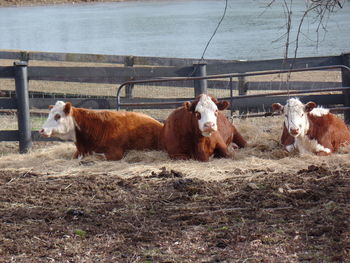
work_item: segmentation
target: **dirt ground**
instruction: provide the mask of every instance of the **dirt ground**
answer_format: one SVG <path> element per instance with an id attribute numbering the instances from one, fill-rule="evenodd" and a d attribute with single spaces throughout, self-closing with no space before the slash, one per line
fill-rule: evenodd
<path id="1" fill-rule="evenodd" d="M 350 192 L 350 169 L 334 171 L 315 166 L 311 166 L 294 174 L 275 174 L 271 173 L 249 182 L 230 178 L 223 181 L 205 181 L 198 179 L 186 179 L 186 175 L 173 170 L 154 171 L 144 178 L 136 176 L 127 179 L 117 176 L 108 176 L 102 172 L 98 175 L 69 176 L 62 178 L 53 178 L 33 173 L 18 174 L 0 171 L 1 220 L 0 249 L 0 262 L 350 262 L 350 212 L 349 208 Z"/>
<path id="2" fill-rule="evenodd" d="M 29 155 L 10 154 L 0 158 L 0 262 L 138 262 L 142 263 L 161 262 L 203 262 L 208 263 L 251 262 L 350 262 L 350 166 L 348 162 L 349 151 L 337 153 L 333 157 L 297 156 L 282 154 L 277 143 L 271 149 L 264 143 L 237 153 L 236 159 L 218 159 L 205 163 L 193 161 L 171 161 L 161 152 L 130 153 L 122 161 L 108 162 L 94 159 L 72 160 L 73 146 L 64 144 L 49 147 L 50 143 L 46 143 Z"/>

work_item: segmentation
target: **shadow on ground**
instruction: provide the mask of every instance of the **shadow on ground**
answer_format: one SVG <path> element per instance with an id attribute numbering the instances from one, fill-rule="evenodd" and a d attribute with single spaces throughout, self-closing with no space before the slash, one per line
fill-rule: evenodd
<path id="1" fill-rule="evenodd" d="M 0 262 L 46 262 L 50 261 L 67 262 L 248 262 L 346 262 L 350 257 L 350 170 L 344 169 L 333 170 L 319 166 L 310 166 L 296 174 L 272 173 L 259 174 L 255 179 L 228 179 L 220 181 L 205 181 L 187 178 L 185 174 L 164 168 L 154 171 L 148 177 L 135 177 L 127 179 L 104 174 L 56 177 L 52 177 L 33 173 L 17 174 L 6 172 L 0 172 L 0 244 Z"/>

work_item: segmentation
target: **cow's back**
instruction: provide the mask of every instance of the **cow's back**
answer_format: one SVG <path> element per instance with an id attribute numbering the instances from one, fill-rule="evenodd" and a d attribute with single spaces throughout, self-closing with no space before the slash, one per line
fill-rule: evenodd
<path id="1" fill-rule="evenodd" d="M 159 149 L 158 140 L 163 125 L 154 119 L 144 114 L 131 112 L 117 111 L 103 111 L 105 110 L 95 111 L 75 108 L 73 114 L 78 125 L 77 134 L 77 146 L 83 149 L 87 152 L 95 151 L 96 152 L 104 152 L 114 148 L 122 148 L 123 151 L 131 149 L 139 150 L 146 149 Z"/>
<path id="2" fill-rule="evenodd" d="M 135 149 L 139 150 L 146 149 L 152 149 L 156 150 L 160 149 L 159 144 L 159 138 L 163 125 L 158 121 L 144 114 L 140 113 L 128 112 L 124 112 L 124 116 L 120 118 L 121 124 L 118 128 L 121 132 L 120 137 L 126 137 L 127 142 L 125 143 L 126 149 Z"/>

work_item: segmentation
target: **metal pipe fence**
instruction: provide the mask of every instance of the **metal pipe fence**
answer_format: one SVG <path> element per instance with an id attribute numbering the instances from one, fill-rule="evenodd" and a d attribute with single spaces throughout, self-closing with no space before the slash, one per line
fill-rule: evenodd
<path id="1" fill-rule="evenodd" d="M 116 95 L 116 109 L 119 110 L 123 107 L 133 108 L 131 107 L 148 108 L 152 107 L 157 108 L 167 106 L 178 106 L 185 102 L 194 98 L 188 98 L 177 100 L 142 102 L 139 101 L 135 102 L 121 102 L 121 91 L 131 85 L 141 84 L 164 83 L 165 87 L 167 82 L 186 81 L 196 81 L 197 85 L 194 85 L 195 92 L 193 93 L 197 95 L 199 94 L 196 90 L 206 90 L 206 86 L 205 88 L 198 86 L 199 80 L 228 79 L 230 90 L 230 97 L 217 98 L 231 101 L 230 102 L 231 116 L 235 108 L 234 107 L 234 100 L 252 99 L 262 97 L 266 97 L 286 95 L 314 93 L 326 92 L 343 91 L 345 96 L 345 91 L 349 91 L 349 87 L 330 88 L 310 90 L 302 90 L 294 91 L 290 90 L 279 92 L 273 92 L 261 94 L 233 96 L 233 78 L 238 78 L 250 76 L 257 76 L 277 74 L 297 72 L 328 70 L 340 69 L 345 71 L 350 72 L 350 67 L 343 65 L 334 65 L 330 66 L 323 66 L 303 68 L 298 69 L 280 70 L 250 73 L 243 73 L 225 74 L 205 76 L 195 77 L 182 77 L 162 78 L 128 81 L 123 83 L 118 87 Z M 345 110 L 349 112 L 349 108 Z M 344 106 L 350 106 L 349 104 Z"/>

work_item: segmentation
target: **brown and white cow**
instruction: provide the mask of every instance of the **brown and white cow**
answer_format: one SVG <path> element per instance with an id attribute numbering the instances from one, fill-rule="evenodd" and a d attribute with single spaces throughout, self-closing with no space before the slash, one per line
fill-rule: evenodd
<path id="1" fill-rule="evenodd" d="M 228 145 L 232 142 L 243 148 L 247 143 L 231 123 L 219 110 L 224 110 L 228 105 L 227 101 L 218 102 L 215 98 L 201 93 L 193 102 L 185 102 L 183 106 L 178 108 L 171 113 L 166 120 L 160 138 L 162 148 L 169 154 L 170 158 L 177 159 L 189 159 L 191 158 L 202 161 L 208 161 L 210 156 L 214 154 L 215 157 L 230 157 L 231 155 L 228 149 Z"/>
<path id="2" fill-rule="evenodd" d="M 284 113 L 285 117 L 284 122 L 284 126 L 281 141 L 287 151 L 291 151 L 296 148 L 301 154 L 306 153 L 314 153 L 318 155 L 328 155 L 337 150 L 341 146 L 350 142 L 350 133 L 344 121 L 329 112 L 329 110 L 321 107 L 316 107 L 316 103 L 312 102 L 304 104 L 297 98 L 292 98 L 287 101 L 285 107 L 278 103 L 271 104 L 273 111 L 278 111 Z"/>
<path id="3" fill-rule="evenodd" d="M 107 160 L 120 160 L 128 149 L 141 150 L 147 149 L 154 150 L 159 150 L 159 136 L 163 125 L 156 120 L 142 113 L 104 110 L 93 110 L 73 107 L 70 102 L 57 101 L 55 105 L 52 107 L 47 120 L 39 132 L 42 136 L 49 137 L 56 137 L 65 140 L 71 140 L 75 142 L 77 149 L 73 157 L 76 158 L 85 156 L 94 153 L 99 153 L 104 154 Z"/>

